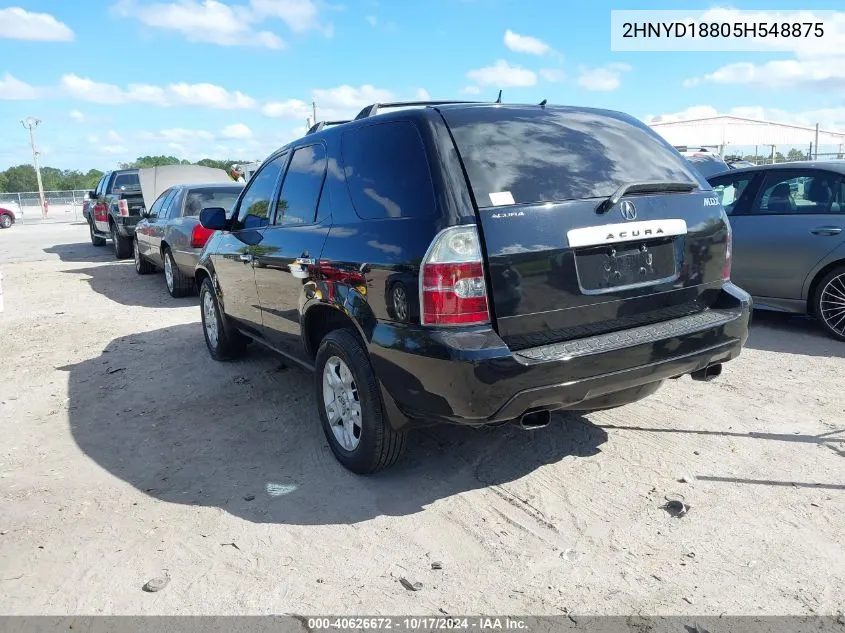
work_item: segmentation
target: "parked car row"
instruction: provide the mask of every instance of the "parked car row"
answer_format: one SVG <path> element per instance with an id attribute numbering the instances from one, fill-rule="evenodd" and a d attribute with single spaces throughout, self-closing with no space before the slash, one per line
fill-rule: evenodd
<path id="1" fill-rule="evenodd" d="M 723 364 L 738 356 L 748 335 L 752 296 L 731 282 L 734 252 L 752 239 L 734 235 L 731 221 L 749 195 L 769 213 L 793 208 L 763 169 L 735 170 L 711 185 L 678 151 L 640 121 L 619 112 L 568 107 L 458 102 L 420 102 L 369 105 L 352 121 L 317 126 L 269 156 L 245 185 L 187 185 L 173 180 L 159 189 L 132 236 L 137 272 L 164 267 L 171 295 L 198 288 L 203 333 L 211 358 L 223 361 L 242 356 L 249 341 L 259 343 L 314 371 L 316 400 L 324 433 L 337 460 L 356 473 L 371 473 L 395 464 L 406 444 L 409 429 L 434 422 L 482 426 L 512 422 L 524 429 L 543 428 L 557 409 L 588 411 L 622 406 L 653 394 L 665 380 L 688 375 L 703 382 L 718 377 Z M 792 203 L 825 214 L 837 214 L 843 189 L 841 176 L 804 175 Z M 835 262 L 802 296 L 821 295 L 820 310 L 836 308 L 838 281 Z M 761 255 L 743 253 L 736 262 L 761 261 Z M 779 274 L 796 270 L 784 261 Z"/>

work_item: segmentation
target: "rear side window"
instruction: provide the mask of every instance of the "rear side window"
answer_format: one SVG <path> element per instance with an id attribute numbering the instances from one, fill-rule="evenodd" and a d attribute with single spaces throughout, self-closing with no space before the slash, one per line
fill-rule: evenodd
<path id="1" fill-rule="evenodd" d="M 322 144 L 298 148 L 293 153 L 282 187 L 277 206 L 276 224 L 308 224 L 314 222 L 318 201 L 327 169 L 326 151 Z"/>
<path id="2" fill-rule="evenodd" d="M 168 194 L 165 198 L 159 211 L 158 216 L 161 219 L 166 219 L 171 217 L 171 210 L 174 206 L 174 201 L 178 196 L 180 190 L 175 188 L 170 190 Z"/>
<path id="3" fill-rule="evenodd" d="M 354 207 L 358 216 L 364 219 L 375 219 L 431 216 L 435 211 L 433 187 L 424 146 L 417 130 L 410 121 L 391 121 L 352 129 L 343 132 L 342 150 L 345 176 Z"/>
<path id="4" fill-rule="evenodd" d="M 274 197 L 277 184 L 288 155 L 283 153 L 261 167 L 247 185 L 240 202 L 237 220 L 241 228 L 253 229 L 265 226 L 269 223 L 270 205 Z"/>
<path id="5" fill-rule="evenodd" d="M 463 159 L 478 206 L 485 207 L 563 200 L 608 197 L 622 184 L 632 182 L 661 181 L 702 183 L 689 164 L 669 147 L 648 127 L 631 118 L 605 113 L 563 108 L 468 107 L 459 109 L 444 109 L 442 113 L 454 135 L 457 147 Z"/>

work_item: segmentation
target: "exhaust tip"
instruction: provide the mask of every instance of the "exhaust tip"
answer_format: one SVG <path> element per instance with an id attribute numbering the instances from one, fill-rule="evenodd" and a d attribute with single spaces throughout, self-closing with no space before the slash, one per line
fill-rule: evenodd
<path id="1" fill-rule="evenodd" d="M 536 430 L 547 426 L 550 422 L 550 417 L 551 415 L 549 410 L 541 410 L 526 413 L 522 415 L 516 423 L 518 427 L 524 430 Z"/>
<path id="2" fill-rule="evenodd" d="M 703 369 L 691 373 L 691 379 L 698 381 L 710 381 L 720 376 L 722 369 L 722 363 L 718 363 L 709 366 Z"/>

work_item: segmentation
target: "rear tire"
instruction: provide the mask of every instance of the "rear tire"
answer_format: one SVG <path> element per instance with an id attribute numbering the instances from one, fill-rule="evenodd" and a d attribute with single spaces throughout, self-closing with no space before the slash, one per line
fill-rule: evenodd
<path id="1" fill-rule="evenodd" d="M 5 229 L 9 229 L 12 225 L 12 220 L 10 216 L 4 213 L 5 214 L 0 215 L 0 228 Z"/>
<path id="2" fill-rule="evenodd" d="M 166 286 L 170 295 L 175 298 L 184 297 L 191 293 L 194 288 L 193 280 L 182 272 L 177 265 L 170 249 L 165 247 L 162 257 L 164 265 L 165 278 Z"/>
<path id="3" fill-rule="evenodd" d="M 140 275 L 144 275 L 152 273 L 156 268 L 147 260 L 143 258 L 140 253 L 137 238 L 133 239 L 133 253 L 136 273 Z"/>
<path id="4" fill-rule="evenodd" d="M 365 348 L 351 329 L 341 329 L 330 332 L 321 342 L 316 358 L 315 382 L 317 403 L 324 432 L 334 455 L 344 467 L 358 474 L 370 474 L 394 465 L 405 449 L 407 433 L 393 428 L 384 409 L 378 383 Z M 352 429 L 351 433 L 344 437 L 344 429 Z"/>
<path id="5" fill-rule="evenodd" d="M 200 289 L 200 302 L 203 331 L 209 353 L 214 360 L 221 361 L 231 360 L 243 355 L 246 345 L 246 338 L 233 328 L 220 308 L 216 292 L 210 278 L 205 278 Z"/>
<path id="6" fill-rule="evenodd" d="M 89 228 L 90 238 L 93 246 L 98 247 L 103 247 L 106 243 L 106 239 L 96 234 L 94 226 L 93 221 L 89 221 Z"/>
<path id="7" fill-rule="evenodd" d="M 115 256 L 118 260 L 127 259 L 132 255 L 132 245 L 130 239 L 120 236 L 116 224 L 111 224 L 111 234 Z"/>
<path id="8" fill-rule="evenodd" d="M 819 282 L 814 299 L 814 309 L 816 318 L 825 330 L 831 337 L 840 341 L 845 341 L 845 266 L 839 266 L 831 271 Z"/>

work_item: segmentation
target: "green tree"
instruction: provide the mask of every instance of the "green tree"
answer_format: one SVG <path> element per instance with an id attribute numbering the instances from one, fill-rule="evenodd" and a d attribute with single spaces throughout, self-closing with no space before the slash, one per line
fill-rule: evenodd
<path id="1" fill-rule="evenodd" d="M 806 159 L 805 153 L 798 149 L 792 147 L 787 154 L 786 159 L 788 161 L 801 161 Z"/>
<path id="2" fill-rule="evenodd" d="M 37 190 L 37 182 L 34 168 L 30 165 L 26 164 L 8 168 L 5 172 L 5 187 L 7 192 L 28 192 Z"/>

